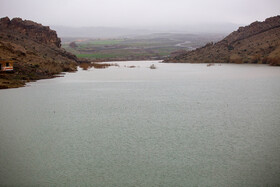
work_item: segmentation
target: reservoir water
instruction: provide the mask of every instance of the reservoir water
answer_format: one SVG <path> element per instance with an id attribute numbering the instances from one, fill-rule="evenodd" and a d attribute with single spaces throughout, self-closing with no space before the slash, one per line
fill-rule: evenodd
<path id="1" fill-rule="evenodd" d="M 23 88 L 0 90 L 0 186 L 169 186 L 280 186 L 280 68 L 265 65 L 225 64 L 207 67 L 206 64 L 165 64 L 154 61 L 143 61 L 141 62 L 117 62 L 121 67 L 110 67 L 106 69 L 91 69 L 84 71 L 80 69 L 75 73 L 66 73 L 64 77 L 34 82 Z M 150 64 L 155 64 L 158 69 L 149 69 Z M 136 68 L 127 68 L 134 64 Z"/>

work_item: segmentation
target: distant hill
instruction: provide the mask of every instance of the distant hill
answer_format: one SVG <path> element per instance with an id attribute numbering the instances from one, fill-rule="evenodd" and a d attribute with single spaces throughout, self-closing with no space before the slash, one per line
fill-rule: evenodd
<path id="1" fill-rule="evenodd" d="M 78 61 L 76 57 L 61 48 L 61 40 L 57 36 L 56 32 L 47 27 L 37 23 L 19 18 L 15 18 L 11 20 L 7 17 L 0 19 L 0 60 L 4 61 L 6 60 L 10 60 L 14 62 L 14 72 L 10 73 L 0 72 L 0 88 L 18 87 L 24 85 L 26 81 L 30 81 L 54 76 L 54 75 L 63 71 L 72 71 L 76 70 L 76 66 Z"/>
<path id="2" fill-rule="evenodd" d="M 56 30 L 59 37 L 64 38 L 96 38 L 94 39 L 101 38 L 116 38 L 144 36 L 157 33 L 186 34 L 194 34 L 198 35 L 207 34 L 221 34 L 226 35 L 239 26 L 231 23 L 207 23 L 201 24 L 203 23 L 197 23 L 197 24 L 175 25 L 158 26 L 140 27 L 99 27 L 80 27 L 58 26 L 51 26 L 52 29 Z"/>
<path id="3" fill-rule="evenodd" d="M 209 43 L 202 47 L 192 51 L 187 52 L 165 59 L 164 62 L 170 62 L 193 63 L 259 63 L 275 65 L 280 65 L 280 16 L 277 16 L 266 19 L 264 22 L 255 22 L 249 25 L 250 26 L 241 27 L 236 31 L 233 32 L 222 40 L 216 43 Z"/>
<path id="4" fill-rule="evenodd" d="M 134 29 L 124 28 L 104 27 L 77 27 L 57 26 L 50 26 L 56 31 L 60 37 L 65 38 L 69 37 L 88 38 L 112 38 L 125 37 L 152 33 L 151 31 L 143 29 Z"/>

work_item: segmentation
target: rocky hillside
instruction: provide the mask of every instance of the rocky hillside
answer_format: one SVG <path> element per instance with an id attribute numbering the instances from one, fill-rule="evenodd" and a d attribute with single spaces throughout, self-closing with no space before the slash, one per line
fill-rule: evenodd
<path id="1" fill-rule="evenodd" d="M 50 29 L 50 28 L 34 22 L 17 18 L 11 20 L 7 17 L 0 19 L 0 60 L 12 60 L 14 63 L 14 71 L 10 73 L 4 72 L 0 72 L 0 88 L 18 87 L 24 85 L 28 81 L 36 80 L 44 78 L 49 78 L 61 72 L 68 71 L 75 71 L 78 62 L 77 57 L 60 48 L 61 44 L 61 40 L 57 36 L 56 32 Z"/>
<path id="2" fill-rule="evenodd" d="M 245 27 L 240 27 L 238 30 L 233 32 L 225 38 L 219 42 L 215 43 L 209 43 L 203 47 L 199 48 L 195 50 L 184 53 L 164 60 L 164 62 L 171 62 L 194 63 L 259 63 L 275 65 L 280 65 L 280 16 L 276 16 L 267 19 L 263 22 L 255 22 Z"/>

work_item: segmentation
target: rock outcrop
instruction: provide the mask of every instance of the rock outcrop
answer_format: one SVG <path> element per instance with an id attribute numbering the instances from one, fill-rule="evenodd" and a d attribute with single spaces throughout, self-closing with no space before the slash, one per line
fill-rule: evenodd
<path id="1" fill-rule="evenodd" d="M 0 19 L 0 60 L 12 60 L 14 63 L 14 71 L 11 73 L 0 72 L 0 88 L 18 87 L 24 85 L 26 81 L 38 80 L 38 79 L 51 77 L 63 71 L 75 71 L 77 66 L 78 60 L 75 56 L 61 48 L 61 40 L 57 36 L 56 31 L 51 30 L 49 27 L 30 21 L 19 18 L 15 18 L 11 20 L 7 17 Z"/>
<path id="2" fill-rule="evenodd" d="M 167 58 L 164 62 L 171 62 L 194 63 L 259 63 L 275 65 L 280 65 L 280 16 L 277 16 L 266 19 L 264 22 L 255 22 L 245 27 L 241 27 L 236 31 L 233 32 L 222 40 L 214 44 L 210 43 L 202 47 L 195 50 L 180 54 L 174 57 Z"/>
<path id="3" fill-rule="evenodd" d="M 61 42 L 60 38 L 57 37 L 57 35 L 56 31 L 52 30 L 47 26 L 44 26 L 40 24 L 36 23 L 32 21 L 26 20 L 25 21 L 20 18 L 15 18 L 11 20 L 7 17 L 0 19 L 0 29 L 6 30 L 10 30 L 28 36 L 29 38 L 34 40 L 40 43 L 43 43 L 49 45 L 53 45 L 57 47 L 61 47 Z"/>

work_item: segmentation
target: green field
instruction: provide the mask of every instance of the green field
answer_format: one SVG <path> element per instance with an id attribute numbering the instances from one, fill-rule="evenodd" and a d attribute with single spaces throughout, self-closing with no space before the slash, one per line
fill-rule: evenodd
<path id="1" fill-rule="evenodd" d="M 117 55 L 113 54 L 77 54 L 75 55 L 79 58 L 87 58 L 91 59 L 95 58 L 97 59 L 112 58 L 117 57 Z"/>
<path id="2" fill-rule="evenodd" d="M 88 44 L 97 45 L 113 45 L 118 44 L 124 41 L 125 40 L 120 40 L 116 39 L 112 40 L 113 39 L 109 40 L 100 40 L 92 41 Z"/>
<path id="3" fill-rule="evenodd" d="M 115 39 L 84 39 L 75 38 L 70 41 L 68 40 L 61 45 L 66 50 L 74 54 L 79 58 L 84 58 L 92 60 L 104 60 L 102 61 L 111 60 L 141 60 L 158 59 L 162 59 L 171 54 L 172 52 L 192 49 L 203 45 L 214 39 L 208 38 L 186 34 L 154 34 L 150 35 L 138 37 Z M 181 46 L 177 46 L 187 41 L 191 42 Z M 71 47 L 70 43 L 75 41 L 75 45 Z"/>

